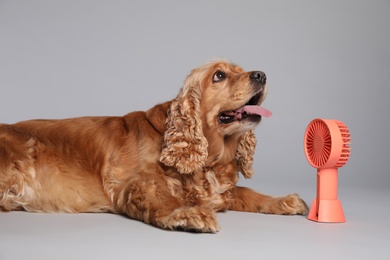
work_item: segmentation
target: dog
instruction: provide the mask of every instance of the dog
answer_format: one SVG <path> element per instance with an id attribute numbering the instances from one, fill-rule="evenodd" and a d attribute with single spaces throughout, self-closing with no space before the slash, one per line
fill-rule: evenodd
<path id="1" fill-rule="evenodd" d="M 214 233 L 220 230 L 215 213 L 229 210 L 283 215 L 306 214 L 308 209 L 306 204 L 296 193 L 279 198 L 265 195 L 248 188 L 236 186 L 240 173 L 247 179 L 253 175 L 252 167 L 256 143 L 254 130 L 262 118 L 260 106 L 267 94 L 266 75 L 260 71 L 245 72 L 240 66 L 224 61 L 214 61 L 192 70 L 176 98 L 170 101 L 159 104 L 144 112 L 132 112 L 120 117 L 85 117 L 56 120 L 33 120 L 0 125 L 0 211 L 25 210 L 31 212 L 96 213 L 103 212 L 121 214 L 163 229 Z"/>

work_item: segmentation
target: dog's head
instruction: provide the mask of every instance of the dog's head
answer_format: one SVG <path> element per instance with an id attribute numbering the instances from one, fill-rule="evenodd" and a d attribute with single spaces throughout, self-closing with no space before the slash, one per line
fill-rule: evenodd
<path id="1" fill-rule="evenodd" d="M 174 99 L 169 110 L 166 124 L 167 128 L 164 138 L 163 150 L 160 160 L 166 165 L 176 167 L 180 173 L 191 173 L 204 167 L 207 162 L 214 161 L 222 158 L 224 154 L 229 153 L 228 149 L 234 149 L 233 154 L 237 160 L 241 170 L 245 177 L 250 177 L 252 173 L 253 154 L 256 142 L 253 131 L 261 119 L 260 105 L 265 98 L 267 92 L 266 77 L 264 73 L 260 71 L 245 72 L 241 67 L 227 62 L 220 61 L 210 63 L 193 70 L 185 81 L 184 85 L 176 99 Z M 211 150 L 214 158 L 210 158 Z"/>
<path id="2" fill-rule="evenodd" d="M 200 83 L 202 87 L 202 100 L 201 112 L 205 117 L 208 127 L 213 128 L 223 136 L 227 136 L 245 132 L 254 129 L 261 120 L 261 116 L 257 111 L 265 97 L 267 92 L 266 79 L 266 75 L 260 71 L 245 72 L 242 68 L 236 65 L 223 62 L 217 62 L 203 68 L 204 74 Z"/>

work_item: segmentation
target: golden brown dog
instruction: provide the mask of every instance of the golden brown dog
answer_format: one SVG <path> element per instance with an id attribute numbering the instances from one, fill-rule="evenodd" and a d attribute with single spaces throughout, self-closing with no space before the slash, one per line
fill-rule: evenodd
<path id="1" fill-rule="evenodd" d="M 252 164 L 256 141 L 253 130 L 261 120 L 261 115 L 246 108 L 260 106 L 266 95 L 267 90 L 265 73 L 258 71 L 246 72 L 236 65 L 220 61 L 210 63 L 193 70 L 187 78 L 178 96 L 173 100 L 156 106 L 145 112 L 133 112 L 121 117 L 87 117 L 59 120 L 36 120 L 20 122 L 12 125 L 0 124 L 0 211 L 25 210 L 32 212 L 108 212 L 124 214 L 130 217 L 161 228 L 202 232 L 217 232 L 219 228 L 216 217 L 216 211 L 232 210 L 276 214 L 306 214 L 307 205 L 295 194 L 284 197 L 273 197 L 261 194 L 247 188 L 236 186 L 239 171 L 247 178 L 252 177 Z"/>

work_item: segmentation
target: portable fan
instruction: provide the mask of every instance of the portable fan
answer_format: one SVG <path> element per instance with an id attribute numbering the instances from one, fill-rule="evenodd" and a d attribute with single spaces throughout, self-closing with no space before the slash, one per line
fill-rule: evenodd
<path id="1" fill-rule="evenodd" d="M 338 168 L 342 167 L 348 160 L 351 152 L 350 143 L 351 139 L 349 130 L 345 124 L 340 121 L 317 118 L 310 122 L 306 130 L 304 138 L 304 152 L 309 163 L 315 168 L 317 168 L 317 192 L 316 197 L 313 201 L 308 217 L 308 219 L 319 222 L 344 222 L 346 221 L 341 204 L 337 197 L 338 183 Z"/>

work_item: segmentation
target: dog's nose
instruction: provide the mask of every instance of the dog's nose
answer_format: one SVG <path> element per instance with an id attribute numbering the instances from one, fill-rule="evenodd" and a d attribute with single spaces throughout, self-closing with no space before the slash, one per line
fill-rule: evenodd
<path id="1" fill-rule="evenodd" d="M 260 71 L 253 71 L 249 76 L 250 79 L 260 83 L 262 84 L 266 84 L 266 76 L 264 72 Z"/>

